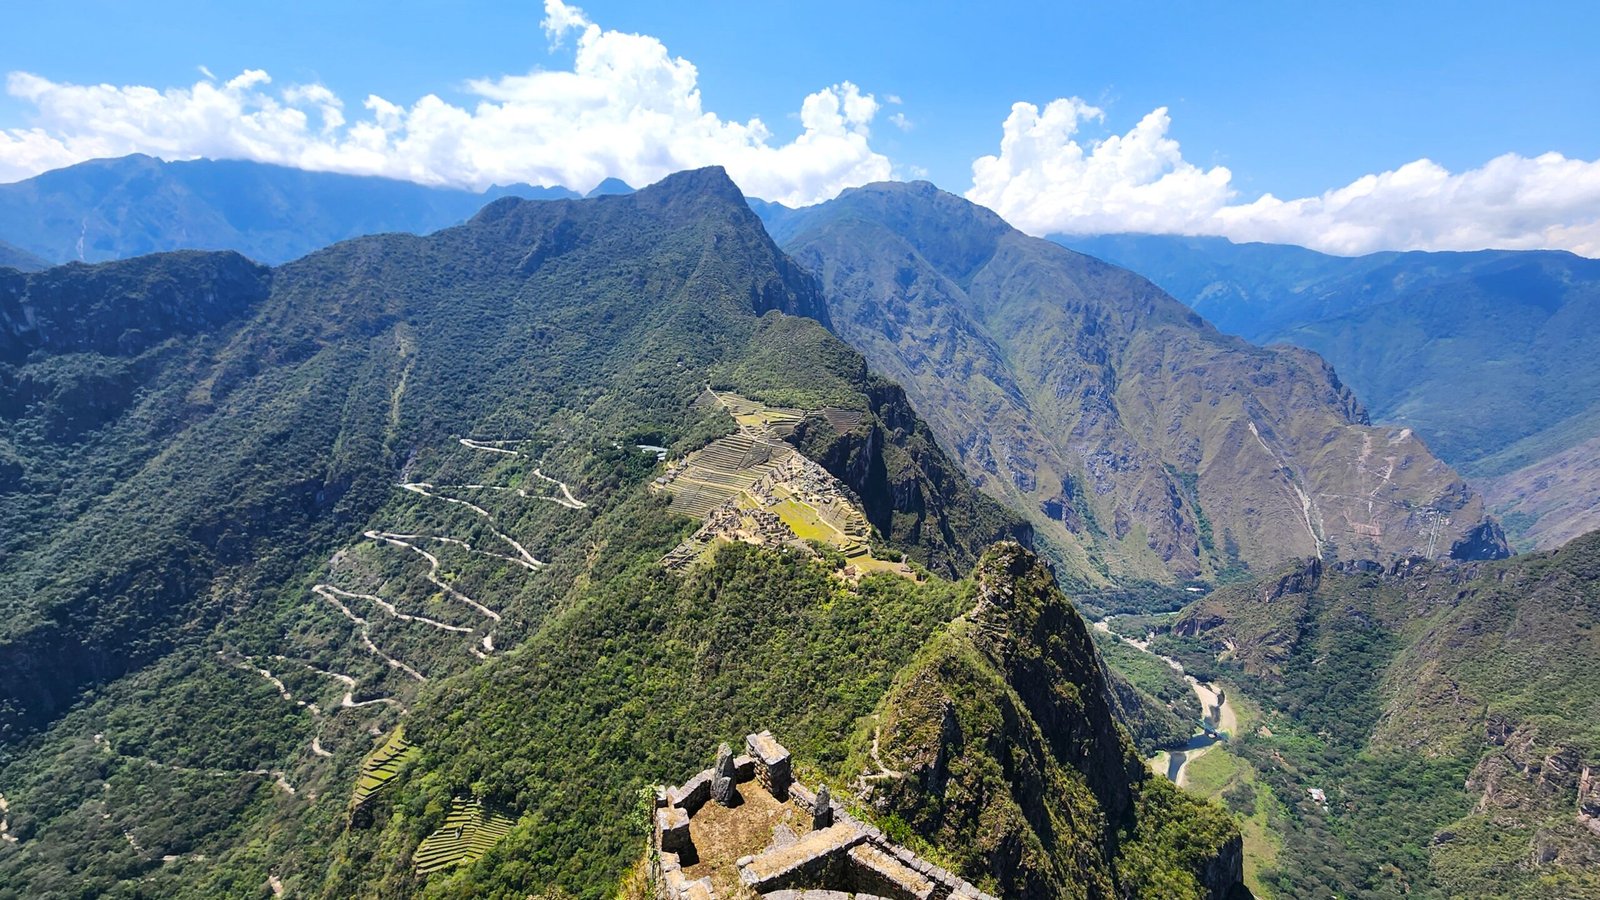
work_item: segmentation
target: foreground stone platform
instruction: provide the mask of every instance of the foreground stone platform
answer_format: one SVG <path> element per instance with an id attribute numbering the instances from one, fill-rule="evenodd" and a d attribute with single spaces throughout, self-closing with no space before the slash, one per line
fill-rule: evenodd
<path id="1" fill-rule="evenodd" d="M 724 744 L 713 767 L 699 773 L 680 786 L 659 791 L 656 798 L 655 863 L 660 900 L 730 900 L 751 895 L 772 900 L 996 900 L 965 881 L 892 842 L 878 829 L 853 817 L 827 795 L 826 787 L 816 792 L 793 780 L 789 752 L 766 731 L 746 737 L 746 754 L 738 757 Z"/>

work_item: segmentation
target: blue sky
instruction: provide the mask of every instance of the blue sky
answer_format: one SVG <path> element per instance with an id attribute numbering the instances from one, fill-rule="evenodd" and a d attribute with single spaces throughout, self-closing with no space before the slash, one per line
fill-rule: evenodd
<path id="1" fill-rule="evenodd" d="M 1578 162 L 1600 158 L 1600 61 L 1591 44 L 1600 30 L 1600 5 L 1585 3 L 1069 3 L 1023 4 L 810 2 L 673 4 L 595 1 L 581 4 L 583 17 L 607 31 L 648 35 L 694 66 L 703 110 L 729 123 L 759 118 L 779 146 L 801 133 L 800 104 L 811 93 L 848 82 L 877 102 L 866 143 L 900 177 L 924 175 L 958 194 L 975 190 L 1006 214 L 1005 193 L 1048 191 L 1050 179 L 1028 181 L 1007 161 L 1003 184 L 974 187 L 973 160 L 997 152 L 1012 103 L 1078 98 L 1102 114 L 1080 116 L 1070 140 L 1087 151 L 1106 137 L 1126 134 L 1155 109 L 1169 110 L 1162 138 L 1180 143 L 1182 162 L 1206 173 L 1225 166 L 1230 205 L 1250 203 L 1266 192 L 1281 198 L 1310 198 L 1424 158 L 1459 176 L 1507 153 L 1529 160 L 1550 152 Z M 223 82 L 250 68 L 270 72 L 272 89 L 315 84 L 338 96 L 351 120 L 369 93 L 406 108 L 430 93 L 468 110 L 483 98 L 467 82 L 572 68 L 580 31 L 569 31 L 555 49 L 540 25 L 548 11 L 537 3 L 423 0 L 327 3 L 88 2 L 12 4 L 0 35 L 0 70 L 33 74 L 53 85 L 145 85 L 158 89 L 188 87 L 204 65 Z M 1142 230 L 1224 231 L 1239 224 L 1196 226 L 1216 218 L 1215 202 L 1165 229 L 1145 215 L 1084 215 L 1082 199 L 1067 198 L 1049 209 L 1010 210 L 1036 232 L 1076 223 L 1099 228 L 1125 219 Z M 13 89 L 0 102 L 0 131 L 106 128 L 104 111 L 67 120 Z M 805 201 L 881 168 L 836 162 L 842 168 L 779 197 Z M 226 155 L 231 145 L 186 147 L 154 140 L 159 156 Z M 1582 209 L 1550 227 L 1588 234 Z M 73 152 L 136 145 L 79 137 Z M 636 165 L 621 176 L 649 177 L 649 168 Z M 44 162 L 15 162 L 14 177 Z M 911 125 L 905 131 L 888 121 L 897 113 Z M 844 130 L 863 130 L 846 114 Z"/>

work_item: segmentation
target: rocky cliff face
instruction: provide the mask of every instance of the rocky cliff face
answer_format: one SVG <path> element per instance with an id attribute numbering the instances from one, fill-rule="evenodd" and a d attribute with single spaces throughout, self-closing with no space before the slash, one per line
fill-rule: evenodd
<path id="1" fill-rule="evenodd" d="M 873 367 L 902 383 L 939 438 L 984 490 L 1029 514 L 1045 544 L 1086 580 L 1123 576 L 1154 578 L 1238 576 L 1246 566 L 1261 572 L 1295 557 L 1442 556 L 1483 520 L 1483 502 L 1407 428 L 1372 428 L 1359 401 L 1317 355 L 1293 348 L 1258 348 L 1219 333 L 1179 303 L 1136 275 L 1014 231 L 990 212 L 925 184 L 892 184 L 855 189 L 826 205 L 785 213 L 780 224 L 786 249 L 821 277 L 834 330 L 866 355 Z"/>
<path id="2" fill-rule="evenodd" d="M 1545 742 L 1535 725 L 1514 722 L 1500 713 L 1490 713 L 1483 727 L 1487 750 L 1464 783 L 1468 793 L 1476 797 L 1470 816 L 1442 830 L 1434 839 L 1442 855 L 1451 856 L 1459 844 L 1470 846 L 1472 833 L 1495 829 L 1514 841 L 1521 852 L 1520 868 L 1530 872 L 1593 871 L 1600 863 L 1600 819 L 1595 818 L 1600 806 L 1595 783 L 1596 759 L 1585 759 L 1578 747 L 1563 741 Z"/>
<path id="3" fill-rule="evenodd" d="M 1149 896 L 1148 884 L 1183 885 L 1181 892 L 1162 896 L 1226 897 L 1241 881 L 1239 834 L 1219 811 L 1177 794 L 1167 783 L 1148 774 L 1114 715 L 1112 698 L 1086 627 L 1036 557 L 1017 544 L 1002 544 L 987 553 L 978 565 L 974 607 L 903 670 L 879 710 L 857 787 L 872 807 L 957 857 L 961 874 L 1009 898 Z M 1159 832 L 1181 816 L 1190 832 L 1183 853 Z"/>

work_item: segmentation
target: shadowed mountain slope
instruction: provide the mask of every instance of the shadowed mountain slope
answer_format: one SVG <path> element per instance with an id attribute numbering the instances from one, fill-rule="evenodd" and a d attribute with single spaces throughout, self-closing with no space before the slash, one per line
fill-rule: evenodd
<path id="1" fill-rule="evenodd" d="M 6 242 L 0 240 L 0 268 L 10 268 L 25 272 L 37 271 L 48 267 L 49 263 L 41 258 Z"/>

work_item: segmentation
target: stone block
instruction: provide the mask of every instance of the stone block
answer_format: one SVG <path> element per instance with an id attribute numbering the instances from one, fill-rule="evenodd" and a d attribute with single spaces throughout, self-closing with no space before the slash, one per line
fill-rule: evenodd
<path id="1" fill-rule="evenodd" d="M 683 808 L 692 816 L 710 799 L 713 774 L 709 769 L 701 772 L 680 787 L 671 792 L 671 805 Z"/>
<path id="2" fill-rule="evenodd" d="M 692 848 L 690 834 L 690 816 L 682 807 L 668 807 L 657 811 L 656 818 L 659 846 L 663 852 L 681 853 Z"/>
<path id="3" fill-rule="evenodd" d="M 754 758 L 756 779 L 775 797 L 786 800 L 793 778 L 789 751 L 776 741 L 768 730 L 746 736 L 747 753 Z"/>

